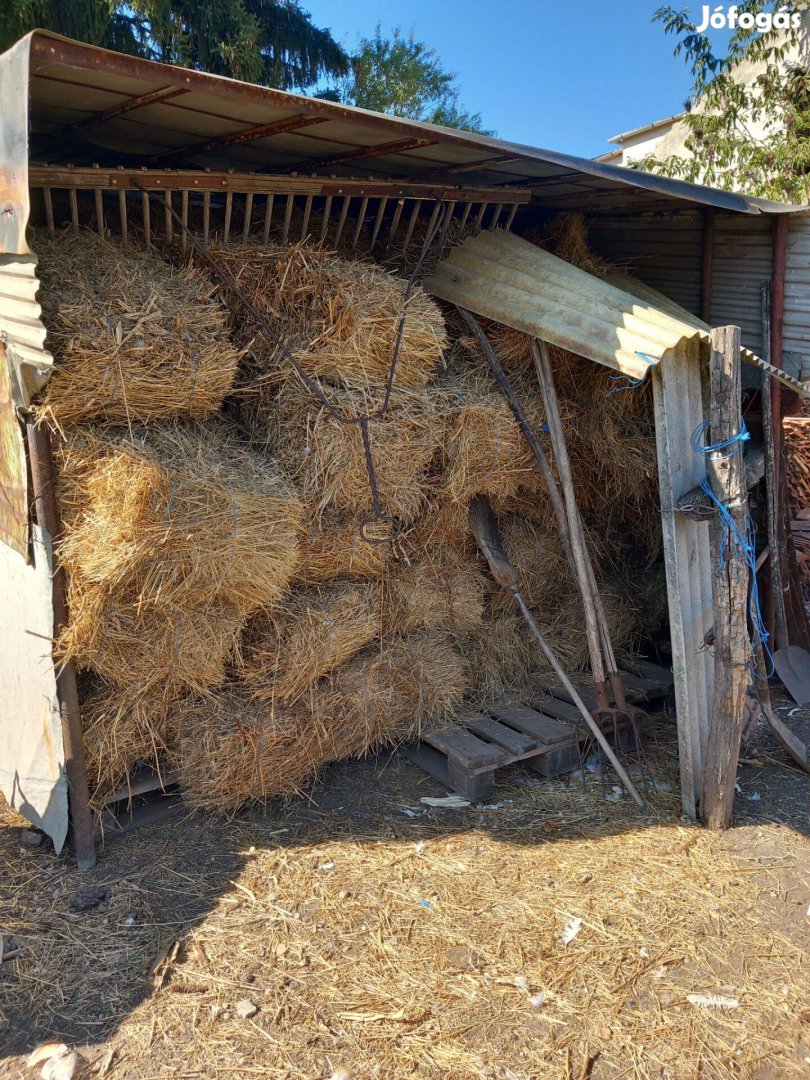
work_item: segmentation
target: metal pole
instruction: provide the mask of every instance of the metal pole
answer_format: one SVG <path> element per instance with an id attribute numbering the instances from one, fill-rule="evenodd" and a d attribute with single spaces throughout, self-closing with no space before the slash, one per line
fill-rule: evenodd
<path id="1" fill-rule="evenodd" d="M 90 806 L 75 666 L 69 661 L 57 669 L 57 690 L 60 707 L 66 771 L 68 780 L 72 835 L 77 864 L 80 870 L 92 869 L 96 861 L 92 812 Z M 26 417 L 26 430 L 37 523 L 53 543 L 59 534 L 59 520 L 54 488 L 54 474 L 49 435 L 46 430 L 37 426 L 32 417 Z M 66 624 L 68 617 L 64 569 L 55 562 L 53 589 L 54 640 Z"/>

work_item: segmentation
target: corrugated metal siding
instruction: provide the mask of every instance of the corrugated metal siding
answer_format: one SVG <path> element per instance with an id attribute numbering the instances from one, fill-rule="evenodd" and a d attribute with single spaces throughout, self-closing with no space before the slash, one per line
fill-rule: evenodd
<path id="1" fill-rule="evenodd" d="M 788 228 L 783 348 L 786 365 L 790 363 L 797 369 L 800 379 L 810 379 L 810 213 L 791 217 Z"/>
<path id="2" fill-rule="evenodd" d="M 703 230 L 702 211 L 686 210 L 677 212 L 591 219 L 588 224 L 589 246 L 619 268 L 632 273 L 694 314 L 700 315 Z"/>
<path id="3" fill-rule="evenodd" d="M 766 218 L 754 218 L 743 221 L 739 216 L 716 213 L 714 231 L 712 297 L 710 322 L 713 326 L 736 325 L 741 328 L 742 343 L 759 355 L 763 355 L 761 283 L 770 280 L 772 269 L 772 221 Z"/>

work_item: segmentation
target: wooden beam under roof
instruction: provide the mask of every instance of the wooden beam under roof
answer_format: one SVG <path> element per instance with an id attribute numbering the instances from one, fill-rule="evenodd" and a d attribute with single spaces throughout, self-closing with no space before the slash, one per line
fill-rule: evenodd
<path id="1" fill-rule="evenodd" d="M 371 146 L 357 147 L 347 151 L 317 159 L 304 159 L 293 164 L 268 170 L 270 172 L 291 172 L 303 170 L 307 171 L 339 164 L 368 159 L 374 157 L 403 153 L 412 150 L 436 145 L 438 140 L 418 138 L 412 138 Z"/>
<path id="2" fill-rule="evenodd" d="M 31 164 L 29 168 L 29 185 L 33 188 L 105 190 L 124 191 L 189 191 L 234 193 L 311 195 L 316 196 L 385 198 L 482 202 L 522 205 L 528 202 L 531 196 L 529 190 L 513 188 L 508 191 L 493 187 L 477 186 L 466 188 L 436 184 L 422 184 L 387 180 L 332 177 L 312 177 L 200 170 L 160 170 L 58 166 Z"/>
<path id="3" fill-rule="evenodd" d="M 216 137 L 191 145 L 171 149 L 150 157 L 151 162 L 163 161 L 176 157 L 198 155 L 233 145 L 242 145 L 263 138 L 326 122 L 328 118 L 301 113 L 263 125 L 253 126 L 231 134 Z"/>

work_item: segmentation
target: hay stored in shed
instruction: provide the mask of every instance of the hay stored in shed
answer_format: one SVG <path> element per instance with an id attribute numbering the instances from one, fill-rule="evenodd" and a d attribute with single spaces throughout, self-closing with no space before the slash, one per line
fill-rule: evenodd
<path id="1" fill-rule="evenodd" d="M 319 584 L 337 579 L 358 580 L 380 578 L 392 552 L 391 544 L 372 544 L 363 539 L 360 533 L 360 522 L 326 515 L 318 522 L 311 522 L 301 539 L 301 553 L 299 562 L 292 579 L 292 584 L 306 586 Z"/>
<path id="2" fill-rule="evenodd" d="M 488 582 L 474 561 L 466 561 L 448 551 L 444 557 L 412 564 L 387 578 L 385 592 L 385 627 L 389 634 L 423 630 L 448 630 L 458 634 L 465 634 L 481 628 L 484 622 L 484 600 Z"/>
<path id="3" fill-rule="evenodd" d="M 59 427 L 91 420 L 142 421 L 180 417 L 205 419 L 216 413 L 233 384 L 240 356 L 230 339 L 228 313 L 205 270 L 194 266 L 172 267 L 152 251 L 85 233 L 76 236 L 66 235 L 54 241 L 38 236 L 34 244 L 38 257 L 39 297 L 48 334 L 47 343 L 57 362 L 37 409 L 40 420 L 51 418 Z"/>
<path id="4" fill-rule="evenodd" d="M 80 668 L 90 669 L 133 696 L 145 696 L 168 703 L 187 693 L 200 693 L 222 683 L 230 664 L 238 658 L 244 613 L 220 598 L 196 603 L 196 591 L 175 591 L 171 599 L 160 596 L 145 602 L 139 594 L 137 581 L 110 586 L 87 582 L 75 574 L 70 577 L 68 593 L 69 622 L 57 641 L 57 653 L 61 661 L 73 659 Z"/>
<path id="5" fill-rule="evenodd" d="M 143 603 L 201 606 L 214 598 L 245 614 L 277 601 L 285 591 L 300 556 L 298 543 L 303 506 L 272 464 L 245 450 L 225 429 L 156 424 L 137 431 L 133 439 L 125 432 L 82 428 L 69 432 L 59 454 L 59 496 L 65 511 L 65 534 L 58 553 L 67 570 L 87 582 L 114 588 L 123 585 Z"/>
<path id="6" fill-rule="evenodd" d="M 144 696 L 133 695 L 109 684 L 99 684 L 84 695 L 81 706 L 82 730 L 89 786 L 93 803 L 98 808 L 116 791 L 126 788 L 135 764 L 149 764 L 161 774 L 165 772 L 178 717 L 169 710 L 164 702 Z"/>
<path id="7" fill-rule="evenodd" d="M 283 609 L 258 619 L 264 625 L 252 634 L 243 667 L 244 678 L 257 697 L 294 705 L 318 679 L 334 670 L 377 639 L 381 632 L 381 589 L 376 583 L 336 583 L 326 587 L 310 589 L 292 596 Z"/>
<path id="8" fill-rule="evenodd" d="M 266 804 L 272 797 L 300 793 L 314 777 L 318 762 L 313 753 L 318 747 L 305 737 L 300 718 L 286 714 L 232 687 L 216 695 L 202 697 L 185 707 L 175 761 L 176 774 L 183 789 L 185 802 L 193 808 L 232 814 L 247 803 Z"/>
<path id="9" fill-rule="evenodd" d="M 536 486 L 540 479 L 532 454 L 509 407 L 497 388 L 485 381 L 471 378 L 453 380 L 445 385 L 448 392 L 447 431 L 443 444 L 444 466 L 441 484 L 442 490 L 452 502 L 461 503 L 476 494 L 491 494 L 503 497 L 516 493 L 521 488 Z"/>
<path id="10" fill-rule="evenodd" d="M 448 634 L 417 632 L 366 650 L 313 690 L 311 705 L 312 715 L 323 718 L 322 755 L 324 761 L 360 756 L 379 748 L 396 745 L 417 737 L 426 726 L 446 721 L 461 705 L 467 684 L 464 660 Z"/>
<path id="11" fill-rule="evenodd" d="M 288 383 L 279 391 L 273 417 L 274 433 L 269 442 L 278 446 L 279 462 L 319 515 L 329 509 L 358 519 L 372 514 L 373 504 L 361 433 L 358 423 L 340 423 L 325 407 L 314 401 L 304 387 Z M 430 487 L 429 469 L 442 439 L 443 396 L 425 393 L 398 393 L 384 419 L 369 422 L 371 450 L 383 511 L 405 522 L 415 520 L 425 504 Z M 359 391 L 329 391 L 329 401 L 349 417 L 362 417 L 375 409 L 376 400 Z"/>
<path id="12" fill-rule="evenodd" d="M 215 249 L 214 257 L 226 267 L 306 374 L 342 388 L 364 388 L 383 385 L 388 378 L 403 310 L 405 318 L 399 350 L 396 380 L 399 386 L 420 390 L 435 377 L 447 340 L 443 317 L 436 303 L 419 287 L 414 288 L 405 305 L 406 283 L 372 263 L 349 261 L 317 245 L 301 243 L 292 246 L 266 247 L 241 246 Z M 227 292 L 222 295 L 232 305 L 238 337 L 246 345 L 250 343 L 250 359 L 244 391 L 266 405 L 267 391 L 275 381 L 292 376 L 290 361 L 258 328 L 256 324 Z"/>

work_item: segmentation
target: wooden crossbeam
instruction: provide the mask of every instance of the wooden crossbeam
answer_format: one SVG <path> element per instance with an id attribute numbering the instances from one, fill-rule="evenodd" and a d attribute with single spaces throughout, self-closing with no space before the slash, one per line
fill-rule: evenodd
<path id="1" fill-rule="evenodd" d="M 32 188 L 66 189 L 75 194 L 77 189 L 128 191 L 200 191 L 209 194 L 213 192 L 272 195 L 308 195 L 329 197 L 393 198 L 397 199 L 458 201 L 470 204 L 484 202 L 523 205 L 530 200 L 530 193 L 524 189 L 462 188 L 431 184 L 405 183 L 397 181 L 275 175 L 250 173 L 212 172 L 197 170 L 128 170 L 124 168 L 108 169 L 85 167 L 31 165 L 29 169 L 29 183 Z"/>
<path id="2" fill-rule="evenodd" d="M 243 145 L 259 139 L 326 122 L 326 118 L 307 114 L 297 114 L 263 125 L 253 126 L 231 134 L 220 136 L 188 146 L 174 148 L 152 156 L 149 161 L 154 162 L 167 160 L 181 156 L 189 156 L 206 153 L 234 145 Z"/>
<path id="3" fill-rule="evenodd" d="M 393 154 L 403 153 L 412 150 L 435 145 L 437 140 L 413 138 L 371 146 L 356 147 L 350 150 L 317 159 L 304 159 L 291 165 L 283 166 L 267 171 L 277 173 L 286 173 L 301 170 L 309 171 L 340 164 Z"/>

